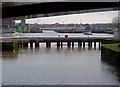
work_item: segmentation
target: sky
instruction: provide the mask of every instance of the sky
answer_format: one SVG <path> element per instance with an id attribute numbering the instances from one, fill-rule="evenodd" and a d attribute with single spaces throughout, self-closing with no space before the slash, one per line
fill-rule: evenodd
<path id="1" fill-rule="evenodd" d="M 118 11 L 106 11 L 104 12 L 98 12 L 86 13 L 76 14 L 64 15 L 58 16 L 46 17 L 36 18 L 30 19 L 26 19 L 26 23 L 28 24 L 32 24 L 36 23 L 41 24 L 52 24 L 57 23 L 64 24 L 77 23 L 88 24 L 86 23 L 90 24 L 103 23 L 111 23 L 113 18 L 118 16 Z M 18 20 L 14 22 L 19 23 L 21 22 Z"/>

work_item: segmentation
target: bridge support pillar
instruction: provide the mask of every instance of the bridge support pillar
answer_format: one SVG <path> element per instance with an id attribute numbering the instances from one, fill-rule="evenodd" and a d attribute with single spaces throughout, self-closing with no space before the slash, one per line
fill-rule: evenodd
<path id="1" fill-rule="evenodd" d="M 30 42 L 30 47 L 33 47 L 33 42 Z"/>
<path id="2" fill-rule="evenodd" d="M 57 47 L 60 47 L 60 42 L 57 42 Z"/>
<path id="3" fill-rule="evenodd" d="M 85 41 L 83 41 L 83 47 L 85 47 Z"/>
<path id="4" fill-rule="evenodd" d="M 23 47 L 28 47 L 28 43 L 26 41 L 24 44 L 23 42 Z"/>
<path id="5" fill-rule="evenodd" d="M 96 47 L 96 42 L 94 42 L 94 47 Z"/>
<path id="6" fill-rule="evenodd" d="M 71 42 L 67 42 L 67 46 L 70 47 L 71 46 Z"/>
<path id="7" fill-rule="evenodd" d="M 72 47 L 74 47 L 74 42 L 72 42 Z"/>
<path id="8" fill-rule="evenodd" d="M 78 42 L 78 47 L 81 47 L 82 46 L 82 42 L 80 42 L 82 41 Z"/>
<path id="9" fill-rule="evenodd" d="M 92 42 L 90 40 L 90 47 L 92 47 Z"/>
<path id="10" fill-rule="evenodd" d="M 19 45 L 17 46 L 22 48 L 22 43 L 20 41 L 18 44 Z"/>
<path id="11" fill-rule="evenodd" d="M 46 42 L 46 47 L 48 47 L 46 48 L 51 47 L 51 42 Z"/>
<path id="12" fill-rule="evenodd" d="M 90 41 L 88 41 L 88 47 L 90 47 Z"/>
<path id="13" fill-rule="evenodd" d="M 101 42 L 99 40 L 99 48 L 101 48 Z"/>
<path id="14" fill-rule="evenodd" d="M 39 42 L 35 42 L 35 47 L 39 47 Z"/>
<path id="15" fill-rule="evenodd" d="M 61 49 L 63 46 L 63 42 L 61 42 Z"/>

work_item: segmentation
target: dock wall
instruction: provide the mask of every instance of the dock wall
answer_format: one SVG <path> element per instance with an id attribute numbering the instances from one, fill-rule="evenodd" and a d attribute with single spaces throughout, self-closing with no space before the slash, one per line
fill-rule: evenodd
<path id="1" fill-rule="evenodd" d="M 104 63 L 105 62 L 110 65 L 116 68 L 120 74 L 120 52 L 115 51 L 109 48 L 102 46 L 101 47 L 101 59 Z"/>

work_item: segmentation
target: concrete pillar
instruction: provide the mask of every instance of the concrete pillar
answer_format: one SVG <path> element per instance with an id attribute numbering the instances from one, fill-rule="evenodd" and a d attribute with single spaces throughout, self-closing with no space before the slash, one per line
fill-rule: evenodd
<path id="1" fill-rule="evenodd" d="M 51 47 L 51 42 L 46 42 L 46 47 Z"/>
<path id="2" fill-rule="evenodd" d="M 60 42 L 57 42 L 57 47 L 60 47 Z"/>
<path id="3" fill-rule="evenodd" d="M 22 42 L 18 43 L 18 47 L 21 47 L 22 49 L 22 43 L 20 43 Z"/>
<path id="4" fill-rule="evenodd" d="M 83 47 L 85 47 L 85 40 L 83 43 Z"/>
<path id="5" fill-rule="evenodd" d="M 94 47 L 96 47 L 96 42 L 94 42 Z"/>
<path id="6" fill-rule="evenodd" d="M 33 47 L 33 42 L 30 42 L 30 47 Z"/>
<path id="7" fill-rule="evenodd" d="M 23 47 L 28 47 L 28 43 L 26 41 L 24 44 L 23 42 Z"/>
<path id="8" fill-rule="evenodd" d="M 35 47 L 39 47 L 39 42 L 35 42 Z"/>
<path id="9" fill-rule="evenodd" d="M 88 47 L 90 47 L 90 41 L 88 41 Z"/>
<path id="10" fill-rule="evenodd" d="M 78 42 L 78 47 L 81 47 L 82 46 L 82 42 L 80 42 L 82 41 Z"/>
<path id="11" fill-rule="evenodd" d="M 67 46 L 70 47 L 71 46 L 71 42 L 67 42 Z"/>
<path id="12" fill-rule="evenodd" d="M 101 42 L 99 40 L 99 48 L 101 48 Z"/>
<path id="13" fill-rule="evenodd" d="M 63 46 L 63 42 L 61 42 L 61 49 Z"/>
<path id="14" fill-rule="evenodd" d="M 90 47 L 92 47 L 92 42 L 90 40 Z"/>
<path id="15" fill-rule="evenodd" d="M 72 47 L 74 47 L 74 42 L 72 42 Z"/>

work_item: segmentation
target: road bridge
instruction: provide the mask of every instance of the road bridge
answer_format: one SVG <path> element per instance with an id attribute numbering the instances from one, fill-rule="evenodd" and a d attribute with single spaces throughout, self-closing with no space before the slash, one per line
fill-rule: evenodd
<path id="1" fill-rule="evenodd" d="M 112 37 L 30 37 L 32 38 L 28 37 L 23 37 L 25 38 L 13 38 L 9 39 L 11 38 L 7 39 L 7 38 L 2 40 L 1 42 L 3 43 L 7 43 L 11 42 L 15 43 L 14 42 L 18 44 L 18 47 L 28 47 L 28 44 L 30 44 L 30 47 L 33 47 L 33 42 L 35 45 L 35 47 L 40 47 L 40 43 L 46 43 L 46 47 L 51 47 L 51 43 L 56 43 L 57 45 L 55 46 L 59 47 L 63 47 L 63 43 L 66 42 L 68 47 L 74 47 L 74 43 L 76 42 L 78 43 L 78 47 L 83 47 L 81 46 L 85 47 L 85 43 L 88 43 L 88 47 L 92 47 L 94 42 L 94 47 L 96 47 L 96 44 L 98 41 L 99 45 L 99 49 L 101 46 L 101 44 L 108 43 L 114 43 L 118 41 Z"/>

